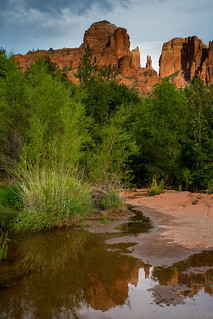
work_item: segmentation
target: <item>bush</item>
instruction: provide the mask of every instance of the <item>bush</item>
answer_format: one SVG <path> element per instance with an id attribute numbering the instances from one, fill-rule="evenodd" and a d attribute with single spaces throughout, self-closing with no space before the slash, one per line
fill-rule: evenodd
<path id="1" fill-rule="evenodd" d="M 79 175 L 72 172 L 63 170 L 46 168 L 40 169 L 32 168 L 25 171 L 18 183 L 20 190 L 24 208 L 23 211 L 19 212 L 13 223 L 13 229 L 18 232 L 23 231 L 39 231 L 43 229 L 48 229 L 53 228 L 58 221 L 69 220 L 74 216 L 78 214 L 84 215 L 87 211 L 91 209 L 92 205 L 91 195 L 88 187 L 84 185 Z"/>
<path id="2" fill-rule="evenodd" d="M 98 188 L 97 186 L 93 191 L 93 200 L 96 206 L 102 210 L 106 210 L 110 208 L 117 207 L 124 205 L 123 201 L 121 197 L 115 189 L 106 187 L 105 186 L 101 187 L 100 184 Z"/>
<path id="3" fill-rule="evenodd" d="M 162 193 L 164 193 L 164 180 L 162 180 L 158 183 L 155 176 L 154 176 L 152 180 L 152 183 L 151 183 L 149 191 L 147 195 L 150 196 L 158 195 Z"/>

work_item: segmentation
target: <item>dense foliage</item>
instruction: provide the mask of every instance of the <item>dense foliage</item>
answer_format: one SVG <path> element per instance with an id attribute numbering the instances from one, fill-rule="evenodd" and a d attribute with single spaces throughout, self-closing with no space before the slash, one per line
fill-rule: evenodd
<path id="1" fill-rule="evenodd" d="M 7 57 L 5 50 L 0 50 L 0 170 L 2 178 L 11 177 L 15 184 L 15 193 L 19 200 L 19 210 L 13 221 L 13 228 L 17 230 L 38 230 L 52 227 L 60 220 L 65 220 L 77 214 L 81 215 L 92 206 L 92 187 L 99 187 L 105 195 L 114 194 L 114 189 L 125 182 L 141 186 L 149 185 L 153 181 L 163 183 L 167 186 L 191 190 L 200 189 L 213 189 L 213 88 L 205 86 L 202 80 L 196 75 L 191 83 L 187 84 L 185 89 L 178 90 L 167 78 L 154 87 L 152 95 L 142 98 L 135 92 L 116 81 L 116 72 L 110 67 L 98 67 L 88 48 L 79 65 L 77 74 L 80 84 L 74 86 L 48 57 L 41 57 L 24 72 L 17 66 L 12 57 Z M 0 220 L 3 213 L 3 203 L 0 196 Z"/>

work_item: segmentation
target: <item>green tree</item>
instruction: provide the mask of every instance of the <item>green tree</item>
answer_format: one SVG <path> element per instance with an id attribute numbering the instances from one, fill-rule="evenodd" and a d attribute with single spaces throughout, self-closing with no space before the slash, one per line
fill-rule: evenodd
<path id="1" fill-rule="evenodd" d="M 143 99 L 141 103 L 137 108 L 135 119 L 135 127 L 134 127 L 137 143 L 141 150 L 141 154 L 140 158 L 137 158 L 137 163 L 141 161 L 142 162 L 140 175 L 148 182 L 155 174 L 159 179 L 164 178 L 168 184 L 173 184 L 178 177 L 180 168 L 181 148 L 186 135 L 188 114 L 187 103 L 184 92 L 176 89 L 174 84 L 170 83 L 168 79 L 164 79 L 161 83 L 155 86 L 152 97 Z"/>
<path id="2" fill-rule="evenodd" d="M 54 73 L 54 64 L 50 69 L 49 60 L 44 59 L 40 59 L 32 66 L 27 74 L 27 94 L 28 98 L 27 102 L 30 111 L 28 119 L 28 129 L 25 133 L 21 152 L 22 160 L 35 164 L 40 168 L 45 163 L 51 166 L 59 165 L 61 167 L 64 165 L 69 166 L 78 164 L 81 159 L 81 153 L 83 145 L 87 138 L 85 114 L 83 105 L 79 102 L 76 102 L 74 98 L 70 97 L 70 90 L 66 86 L 60 76 Z"/>
<path id="3" fill-rule="evenodd" d="M 183 162 L 187 168 L 191 173 L 191 182 L 193 188 L 207 188 L 209 183 L 210 185 L 213 180 L 213 87 L 207 88 L 201 78 L 196 74 L 191 83 L 185 89 L 189 107 L 189 118 L 187 134 L 188 139 L 184 146 L 183 157 Z"/>
<path id="4" fill-rule="evenodd" d="M 137 148 L 133 134 L 128 130 L 127 122 L 129 110 L 127 108 L 123 107 L 111 118 L 109 123 L 105 124 L 102 128 L 101 132 L 102 134 L 102 138 L 98 145 L 92 151 L 88 153 L 88 167 L 90 180 L 94 182 L 97 185 L 105 185 L 109 187 L 115 187 L 120 185 L 121 181 L 128 179 L 130 171 L 127 162 L 129 156 L 137 152 Z"/>
<path id="5" fill-rule="evenodd" d="M 96 57 L 93 58 L 92 50 L 91 50 L 89 46 L 88 45 L 86 49 L 85 47 L 85 53 L 82 57 L 79 63 L 77 72 L 75 75 L 79 80 L 82 87 L 87 88 L 92 82 L 93 81 L 100 80 L 100 79 L 105 82 L 107 82 L 115 79 L 117 75 L 117 73 L 115 69 L 110 65 L 112 64 L 101 66 L 103 67 L 99 67 L 96 62 Z"/>
<path id="6" fill-rule="evenodd" d="M 67 74 L 61 70 L 58 67 L 56 62 L 52 62 L 49 56 L 47 55 L 42 55 L 37 58 L 34 63 L 31 64 L 25 73 L 29 76 L 31 73 L 35 75 L 36 72 L 40 72 L 41 69 L 46 70 L 44 71 L 52 76 L 52 77 L 57 79 L 63 82 L 67 82 L 68 81 Z"/>
<path id="7" fill-rule="evenodd" d="M 126 105 L 137 102 L 139 99 L 138 95 L 124 85 L 119 84 L 116 79 L 117 73 L 111 65 L 107 65 L 99 67 L 96 62 L 96 58 L 93 59 L 91 48 L 87 47 L 83 56 L 79 64 L 77 74 L 76 74 L 85 93 L 83 100 L 84 106 L 85 104 L 86 114 L 94 119 L 95 123 L 102 124 L 107 122 L 111 116 L 118 110 L 121 105 Z"/>
<path id="8" fill-rule="evenodd" d="M 13 57 L 7 57 L 6 53 L 3 50 L 0 55 L 0 75 L 1 73 L 0 80 L 0 165 L 3 170 L 5 166 L 10 167 L 14 167 L 14 161 L 18 158 L 20 146 L 22 142 L 24 133 L 28 128 L 28 120 L 30 111 L 28 105 L 28 97 L 26 89 L 26 80 L 24 75 L 20 69 L 19 69 L 14 61 Z"/>

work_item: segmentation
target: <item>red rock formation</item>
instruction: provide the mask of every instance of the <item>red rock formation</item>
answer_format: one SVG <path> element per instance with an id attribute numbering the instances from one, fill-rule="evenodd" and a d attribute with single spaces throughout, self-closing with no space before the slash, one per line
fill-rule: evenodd
<path id="1" fill-rule="evenodd" d="M 113 24 L 106 21 L 100 21 L 92 24 L 90 28 L 85 33 L 83 43 L 80 48 L 72 49 L 67 48 L 59 50 L 38 51 L 22 55 L 19 54 L 14 57 L 19 62 L 20 66 L 26 69 L 32 63 L 41 55 L 48 55 L 52 61 L 57 63 L 60 69 L 64 69 L 67 72 L 70 79 L 76 82 L 76 79 L 74 75 L 77 71 L 77 68 L 81 58 L 85 52 L 85 48 L 90 47 L 92 52 L 92 57 L 96 59 L 98 65 L 101 66 L 110 64 L 118 70 L 120 81 L 130 87 L 134 87 L 141 91 L 152 91 L 152 85 L 158 82 L 157 72 L 152 67 L 150 62 L 146 68 L 140 68 L 140 53 L 138 47 L 130 52 L 130 43 L 129 36 L 126 29 L 117 27 Z"/>
<path id="2" fill-rule="evenodd" d="M 187 81 L 191 81 L 195 74 L 198 74 L 204 81 L 207 85 L 213 82 L 213 45 L 211 41 L 209 44 L 209 48 L 198 38 L 195 36 L 191 37 L 185 38 L 176 38 L 168 42 L 163 44 L 162 53 L 159 62 L 160 70 L 159 74 L 161 78 L 168 76 L 173 75 L 174 81 L 177 87 L 181 86 Z"/>
<path id="3" fill-rule="evenodd" d="M 85 32 L 83 43 L 79 48 L 72 49 L 66 48 L 59 50 L 37 51 L 23 55 L 19 54 L 14 57 L 19 62 L 20 66 L 26 69 L 32 63 L 41 55 L 48 55 L 52 61 L 57 63 L 60 69 L 64 69 L 72 81 L 76 82 L 77 80 L 74 75 L 77 71 L 78 65 L 82 56 L 85 54 L 85 48 L 90 47 L 92 52 L 92 57 L 96 59 L 98 65 L 101 66 L 110 64 L 116 68 L 119 74 L 118 79 L 127 86 L 135 88 L 142 92 L 143 91 L 147 92 L 152 91 L 152 86 L 159 82 L 158 74 L 152 67 L 152 61 L 150 56 L 147 56 L 146 68 L 141 68 L 140 59 L 140 53 L 138 47 L 130 52 L 130 43 L 129 36 L 126 29 L 118 27 L 106 21 L 100 21 L 92 24 L 90 28 Z M 195 36 L 183 39 L 181 38 L 176 38 L 164 44 L 162 49 L 162 53 L 159 61 L 160 69 L 160 78 L 170 76 L 177 87 L 183 86 L 187 81 L 192 79 L 195 73 L 199 74 L 207 85 L 213 83 L 213 41 L 209 42 L 209 48 L 199 39 Z"/>

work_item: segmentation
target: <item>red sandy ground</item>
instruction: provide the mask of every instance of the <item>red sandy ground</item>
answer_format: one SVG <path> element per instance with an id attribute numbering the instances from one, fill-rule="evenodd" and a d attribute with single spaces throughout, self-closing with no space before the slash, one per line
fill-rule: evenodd
<path id="1" fill-rule="evenodd" d="M 161 213 L 166 217 L 171 217 L 172 222 L 163 225 L 163 230 L 160 235 L 166 240 L 171 241 L 186 248 L 193 249 L 209 249 L 213 248 L 213 194 L 206 194 L 192 193 L 185 191 L 180 192 L 176 191 L 166 191 L 164 194 L 146 197 L 146 190 L 142 189 L 138 190 L 135 192 L 130 192 L 122 194 L 127 198 L 125 203 L 142 208 L 147 208 L 152 209 Z M 160 223 L 158 227 L 161 227 Z"/>

